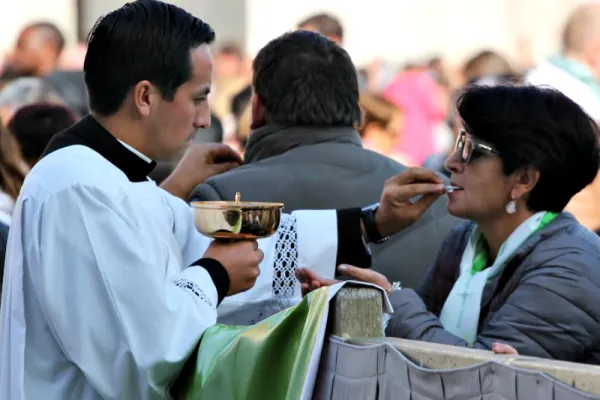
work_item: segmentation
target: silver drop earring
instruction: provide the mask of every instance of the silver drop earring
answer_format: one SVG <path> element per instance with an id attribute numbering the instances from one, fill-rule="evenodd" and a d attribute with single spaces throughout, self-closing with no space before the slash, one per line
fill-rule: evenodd
<path id="1" fill-rule="evenodd" d="M 516 202 L 513 198 L 506 206 L 506 210 L 508 214 L 514 214 L 516 211 Z"/>

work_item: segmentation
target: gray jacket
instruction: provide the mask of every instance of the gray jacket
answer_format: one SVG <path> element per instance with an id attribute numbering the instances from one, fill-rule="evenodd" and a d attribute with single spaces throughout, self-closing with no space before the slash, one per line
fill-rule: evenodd
<path id="1" fill-rule="evenodd" d="M 495 341 L 512 345 L 521 355 L 600 365 L 600 238 L 582 226 L 569 214 L 565 212 L 527 240 L 508 262 L 502 274 L 488 283 L 483 293 L 479 332 L 475 348 L 490 349 Z M 458 276 L 460 262 L 470 233 L 475 226 L 471 223 L 466 223 L 456 228 L 445 241 L 436 263 L 429 273 L 418 293 L 410 289 L 403 289 L 391 294 L 390 299 L 395 311 L 386 331 L 387 336 L 411 339 L 460 346 L 468 346 L 465 341 L 444 330 L 438 318 L 445 301 Z"/>
<path id="2" fill-rule="evenodd" d="M 350 127 L 318 128 L 302 127 L 288 128 L 268 126 L 252 132 L 245 155 L 246 165 L 210 179 L 194 191 L 191 200 L 233 200 L 236 192 L 241 192 L 242 200 L 280 202 L 284 203 L 286 212 L 302 209 L 333 209 L 361 207 L 378 202 L 385 180 L 403 171 L 407 168 L 386 157 L 363 148 L 357 132 Z M 417 287 L 433 262 L 445 236 L 459 221 L 446 212 L 447 199 L 443 197 L 435 203 L 422 217 L 419 221 L 383 245 L 373 246 L 373 268 L 383 273 L 392 281 L 401 281 L 404 287 Z"/>

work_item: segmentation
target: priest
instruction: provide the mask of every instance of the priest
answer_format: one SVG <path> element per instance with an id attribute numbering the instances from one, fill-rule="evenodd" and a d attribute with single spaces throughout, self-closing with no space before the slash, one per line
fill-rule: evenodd
<path id="1" fill-rule="evenodd" d="M 98 21 L 90 34 L 84 70 L 92 114 L 56 137 L 25 181 L 15 209 L 7 250 L 0 317 L 0 399 L 22 400 L 27 399 L 165 399 L 168 385 L 174 380 L 206 329 L 217 321 L 218 313 L 238 319 L 245 299 L 237 297 L 257 283 L 268 290 L 261 290 L 260 305 L 299 285 L 285 277 L 295 268 L 312 268 L 321 275 L 332 276 L 339 262 L 368 267 L 371 262 L 365 241 L 379 242 L 414 221 L 443 191 L 442 181 L 430 171 L 410 170 L 385 184 L 380 207 L 333 211 L 300 211 L 284 217 L 279 232 L 269 239 L 228 244 L 210 241 L 194 229 L 191 209 L 184 199 L 205 175 L 228 168 L 237 161 L 229 149 L 218 145 L 194 150 L 193 158 L 188 155 L 161 189 L 147 177 L 156 161 L 177 158 L 191 142 L 197 130 L 207 127 L 211 118 L 207 101 L 212 77 L 212 59 L 208 48 L 215 35 L 209 26 L 176 6 L 153 0 L 138 0 L 113 11 Z M 216 310 L 226 297 L 232 299 L 223 311 Z M 285 305 L 275 300 L 273 308 Z"/>

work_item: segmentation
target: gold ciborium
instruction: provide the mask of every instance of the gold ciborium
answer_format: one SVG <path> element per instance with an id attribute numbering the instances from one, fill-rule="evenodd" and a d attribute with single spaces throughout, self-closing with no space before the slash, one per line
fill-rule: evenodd
<path id="1" fill-rule="evenodd" d="M 203 235 L 217 239 L 242 240 L 251 240 L 269 237 L 277 231 L 281 217 L 281 211 L 284 205 L 280 203 L 254 202 L 242 202 L 240 193 L 236 193 L 234 201 L 220 201 L 192 202 L 191 204 L 194 209 L 194 221 L 196 229 Z"/>

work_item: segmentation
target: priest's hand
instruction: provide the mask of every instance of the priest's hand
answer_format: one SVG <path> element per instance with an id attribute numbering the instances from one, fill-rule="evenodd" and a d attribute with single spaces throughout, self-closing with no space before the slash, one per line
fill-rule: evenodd
<path id="1" fill-rule="evenodd" d="M 165 180 L 160 186 L 175 196 L 187 201 L 194 188 L 211 177 L 223 173 L 240 165 L 242 162 L 240 155 L 227 145 L 216 143 L 198 144 L 190 146 L 173 172 Z"/>
<path id="2" fill-rule="evenodd" d="M 260 272 L 259 265 L 262 261 L 264 257 L 263 251 L 259 250 L 257 241 L 241 241 L 227 242 L 215 240 L 210 245 L 204 255 L 205 258 L 211 258 L 220 262 L 226 270 L 229 276 L 230 284 L 227 296 L 229 296 L 246 291 L 253 287 Z"/>
<path id="3" fill-rule="evenodd" d="M 375 222 L 379 232 L 382 237 L 390 236 L 400 231 L 418 220 L 425 211 L 444 193 L 444 184 L 442 179 L 433 171 L 421 168 L 410 168 L 405 171 L 387 180 L 384 185 L 379 208 L 375 214 Z M 417 200 L 413 199 L 418 196 L 422 196 Z"/>

